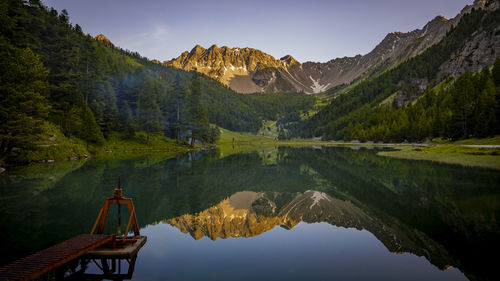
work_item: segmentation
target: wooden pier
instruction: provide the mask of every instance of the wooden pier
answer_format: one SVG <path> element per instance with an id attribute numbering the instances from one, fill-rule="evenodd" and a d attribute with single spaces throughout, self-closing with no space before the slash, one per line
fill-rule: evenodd
<path id="1" fill-rule="evenodd" d="M 0 268 L 0 280 L 31 280 L 40 276 L 72 260 L 77 258 L 102 245 L 112 241 L 114 235 L 101 235 L 81 234 L 51 247 L 24 258 Z"/>
<path id="2" fill-rule="evenodd" d="M 113 266 L 117 259 L 126 259 L 129 264 L 129 271 L 126 276 L 132 276 L 133 271 L 138 250 L 147 242 L 147 237 L 141 236 L 133 203 L 131 198 L 124 198 L 120 184 L 120 178 L 118 178 L 118 188 L 114 189 L 113 197 L 105 200 L 104 204 L 99 213 L 90 234 L 82 234 L 51 247 L 19 260 L 0 268 L 0 281 L 7 280 L 32 280 L 73 260 L 80 258 L 87 260 L 92 260 L 97 266 L 103 270 L 105 276 L 111 276 L 114 269 L 110 271 L 108 266 L 107 259 L 111 259 Z M 109 210 L 111 205 L 117 205 L 118 211 L 118 235 L 105 235 L 103 234 Z M 129 219 L 124 234 L 121 236 L 121 214 L 120 205 L 127 205 L 129 215 Z M 132 227 L 135 236 L 128 236 L 130 227 Z M 101 267 L 94 259 L 101 259 Z M 97 234 L 93 233 L 97 228 Z M 79 272 L 79 274 L 84 274 L 84 272 Z"/>

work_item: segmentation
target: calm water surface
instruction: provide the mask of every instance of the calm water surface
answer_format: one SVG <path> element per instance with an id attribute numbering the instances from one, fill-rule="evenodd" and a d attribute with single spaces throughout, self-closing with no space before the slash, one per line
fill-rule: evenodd
<path id="1" fill-rule="evenodd" d="M 148 235 L 148 241 L 138 254 L 132 280 L 434 280 L 498 280 L 497 259 L 488 254 L 500 251 L 500 171 L 378 157 L 375 150 L 340 148 L 279 148 L 228 155 L 217 152 L 199 152 L 166 159 L 158 155 L 129 160 L 94 161 L 37 166 L 0 175 L 0 237 L 4 243 L 1 264 L 6 263 L 81 233 L 89 233 L 105 198 L 110 197 L 120 175 L 125 195 L 134 199 L 142 235 Z M 88 264 L 87 273 L 100 273 L 96 265 Z M 116 225 L 110 225 L 106 232 L 116 231 Z"/>

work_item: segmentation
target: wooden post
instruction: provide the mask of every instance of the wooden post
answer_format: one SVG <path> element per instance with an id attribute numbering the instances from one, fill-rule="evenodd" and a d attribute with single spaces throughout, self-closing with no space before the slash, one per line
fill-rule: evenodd
<path id="1" fill-rule="evenodd" d="M 113 200 L 111 199 L 106 199 L 103 206 L 103 211 L 99 225 L 99 226 L 97 234 L 101 234 L 103 233 L 105 224 L 109 210 L 109 201 Z"/>
<path id="2" fill-rule="evenodd" d="M 121 210 L 120 205 L 122 204 L 126 205 L 129 213 L 129 221 L 127 227 L 125 231 L 124 238 L 126 238 L 128 234 L 129 229 L 131 225 L 134 231 L 134 236 L 140 236 L 139 226 L 137 220 L 135 212 L 135 208 L 133 204 L 132 199 L 128 198 L 124 198 L 120 184 L 120 178 L 118 178 L 118 187 L 114 191 L 113 197 L 106 199 L 103 206 L 100 211 L 92 229 L 90 234 L 93 234 L 97 225 L 99 225 L 97 232 L 97 234 L 103 234 L 105 225 L 109 211 L 110 205 L 117 204 L 118 210 L 118 235 L 121 235 Z"/>
<path id="3" fill-rule="evenodd" d="M 140 234 L 139 228 L 135 212 L 135 208 L 131 199 L 127 203 L 129 213 L 132 218 L 132 226 L 134 230 L 134 235 L 139 236 Z"/>
<path id="4" fill-rule="evenodd" d="M 101 208 L 97 218 L 94 224 L 90 234 L 93 234 L 98 223 L 101 217 L 103 210 L 103 208 Z"/>
<path id="5" fill-rule="evenodd" d="M 121 235 L 121 214 L 120 205 L 118 202 L 117 206 L 118 212 L 118 221 L 117 234 L 120 235 Z"/>
<path id="6" fill-rule="evenodd" d="M 124 235 L 126 238 L 131 225 L 135 236 L 140 236 L 140 232 L 134 205 L 132 199 L 128 198 L 118 199 L 110 198 L 112 199 L 106 199 L 102 208 L 99 214 L 92 230 L 90 234 L 93 234 L 97 224 L 99 225 L 97 232 L 97 234 L 103 234 L 105 225 L 109 211 L 110 205 L 114 204 L 118 204 L 118 205 L 122 204 L 126 205 L 129 213 L 129 221 L 126 229 Z"/>

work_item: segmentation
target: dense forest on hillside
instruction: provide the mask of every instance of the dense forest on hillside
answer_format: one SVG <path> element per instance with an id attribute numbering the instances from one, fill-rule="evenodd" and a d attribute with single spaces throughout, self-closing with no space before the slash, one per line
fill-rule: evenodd
<path id="1" fill-rule="evenodd" d="M 438 84 L 438 74 L 441 64 L 450 58 L 451 54 L 460 48 L 466 40 L 479 30 L 491 30 L 500 24 L 500 13 L 498 9 L 491 12 L 473 9 L 469 14 L 463 16 L 460 22 L 437 44 L 432 46 L 421 54 L 371 79 L 363 81 L 345 94 L 339 96 L 309 120 L 290 128 L 294 135 L 304 137 L 321 136 L 325 139 L 404 141 L 402 140 L 421 140 L 427 137 L 448 137 L 455 138 L 482 137 L 500 133 L 499 118 L 499 84 L 495 82 L 498 66 L 497 62 L 492 74 L 487 70 L 478 75 L 466 74 L 458 79 L 452 88 L 439 90 L 436 94 L 429 94 L 430 90 L 424 91 L 420 89 L 422 84 L 432 87 Z M 387 100 L 391 97 L 398 96 L 404 103 L 391 102 L 387 107 Z M 423 98 L 415 102 L 422 94 Z"/>
<path id="2" fill-rule="evenodd" d="M 381 105 L 368 112 L 359 113 L 367 115 L 359 118 L 365 118 L 363 122 L 350 123 L 342 132 L 344 139 L 354 140 L 393 141 L 399 142 L 407 140 L 416 141 L 422 140 L 427 137 L 440 137 L 456 139 L 474 137 L 479 138 L 491 136 L 500 133 L 499 129 L 500 111 L 496 89 L 500 88 L 499 78 L 500 70 L 500 60 L 497 60 L 493 69 L 494 76 L 487 67 L 478 74 L 466 73 L 456 79 L 448 78 L 440 86 L 426 90 L 418 100 L 403 107 L 398 107 L 395 101 L 391 104 Z"/>
<path id="3" fill-rule="evenodd" d="M 256 95 L 248 96 L 236 94 L 228 88 L 205 76 L 164 66 L 141 56 L 137 53 L 116 47 L 102 35 L 96 38 L 84 34 L 80 26 L 70 24 L 68 14 L 64 9 L 61 13 L 43 6 L 39 0 L 8 0 L 0 2 L 0 119 L 0 159 L 5 159 L 14 148 L 29 148 L 48 125 L 54 126 L 69 138 L 79 138 L 88 145 L 101 145 L 112 132 L 119 132 L 124 136 L 133 136 L 136 131 L 150 132 L 162 132 L 167 136 L 174 138 L 190 134 L 203 141 L 213 140 L 216 133 L 210 123 L 235 131 L 256 131 L 261 127 L 262 119 L 275 119 L 289 111 L 305 111 L 313 106 L 315 98 L 299 94 Z"/>

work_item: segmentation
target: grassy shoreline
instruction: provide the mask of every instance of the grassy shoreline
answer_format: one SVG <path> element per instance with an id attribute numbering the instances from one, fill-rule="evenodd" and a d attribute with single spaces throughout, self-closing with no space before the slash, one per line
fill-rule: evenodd
<path id="1" fill-rule="evenodd" d="M 494 155 L 492 153 L 497 153 L 500 149 L 487 149 L 475 148 L 471 149 L 457 145 L 436 145 L 436 146 L 421 148 L 416 148 L 409 146 L 398 146 L 396 151 L 386 151 L 378 152 L 377 155 L 403 159 L 432 161 L 449 164 L 453 164 L 470 167 L 477 167 L 490 168 L 500 170 L 500 154 Z"/>
<path id="2" fill-rule="evenodd" d="M 84 161 L 88 159 L 125 159 L 143 156 L 149 154 L 162 154 L 175 156 L 177 153 L 186 152 L 191 149 L 187 143 L 178 143 L 174 140 L 167 138 L 160 134 L 151 134 L 149 140 L 149 145 L 146 144 L 146 134 L 141 132 L 135 133 L 133 137 L 128 137 L 117 133 L 110 135 L 105 143 L 99 145 L 91 144 L 88 145 L 80 139 L 74 137 L 70 138 L 66 138 L 59 130 L 49 124 L 46 129 L 38 138 L 32 147 L 25 149 L 17 149 L 13 155 L 11 161 L 6 163 L 0 160 L 1 171 L 16 169 L 16 167 L 25 167 L 40 164 L 49 164 L 57 162 L 73 162 Z"/>
<path id="3" fill-rule="evenodd" d="M 436 139 L 431 143 L 423 144 L 389 143 L 325 141 L 306 139 L 278 140 L 272 137 L 232 131 L 221 129 L 220 139 L 216 142 L 216 148 L 221 154 L 226 156 L 230 154 L 252 152 L 250 151 L 273 149 L 278 146 L 334 146 L 357 147 L 393 147 L 395 151 L 381 151 L 376 154 L 380 156 L 415 160 L 425 160 L 465 166 L 491 168 L 500 170 L 500 147 L 494 147 L 500 144 L 500 136 L 483 139 L 470 139 L 452 142 L 444 140 Z M 146 134 L 138 132 L 132 137 L 128 137 L 118 134 L 109 135 L 106 143 L 100 146 L 89 146 L 87 150 L 92 159 L 101 160 L 113 160 L 128 159 L 155 154 L 165 157 L 173 157 L 178 154 L 194 150 L 186 143 L 178 143 L 174 140 L 165 137 L 160 134 L 150 134 L 150 144 L 146 145 Z M 68 155 L 58 155 L 54 158 L 57 162 L 83 159 L 80 157 L 68 157 Z M 82 150 L 85 145 L 80 141 L 71 144 L 76 145 Z M 31 163 L 44 162 L 51 162 L 55 160 L 32 161 Z M 476 146 L 491 146 L 489 147 L 474 147 Z M 203 149 L 198 146 L 195 150 Z"/>
<path id="4" fill-rule="evenodd" d="M 253 150 L 257 147 L 264 150 L 269 147 L 280 146 L 334 146 L 357 147 L 390 147 L 396 149 L 393 151 L 379 151 L 377 155 L 396 158 L 414 160 L 422 160 L 473 167 L 479 167 L 490 168 L 500 170 L 500 147 L 471 147 L 474 146 L 493 146 L 500 145 L 500 136 L 482 139 L 469 139 L 457 141 L 453 141 L 437 139 L 430 143 L 419 144 L 403 143 L 378 143 L 368 142 L 362 143 L 354 142 L 332 141 L 323 141 L 307 139 L 277 140 L 272 138 L 259 136 L 248 133 L 240 133 L 223 130 L 217 146 L 224 154 L 228 154 L 248 151 Z"/>
<path id="5" fill-rule="evenodd" d="M 500 170 L 500 135 L 495 137 L 480 139 L 468 139 L 456 141 L 443 140 L 439 139 L 434 139 L 432 144 L 420 147 L 404 146 L 397 147 L 397 151 L 387 151 L 379 152 L 378 155 L 382 156 L 415 160 L 426 160 L 450 164 L 455 164 L 465 166 L 490 168 Z"/>
<path id="6" fill-rule="evenodd" d="M 155 153 L 164 153 L 169 154 L 189 151 L 190 148 L 187 143 L 178 143 L 174 140 L 166 137 L 160 134 L 151 134 L 149 137 L 149 146 L 146 142 L 146 134 L 141 132 L 142 133 L 137 133 L 132 137 L 128 137 L 118 134 L 114 134 L 109 136 L 105 144 L 99 147 L 91 149 L 93 157 L 97 159 L 107 159 L 111 157 L 114 158 L 120 157 L 121 158 L 127 158 L 127 155 L 141 155 Z"/>

